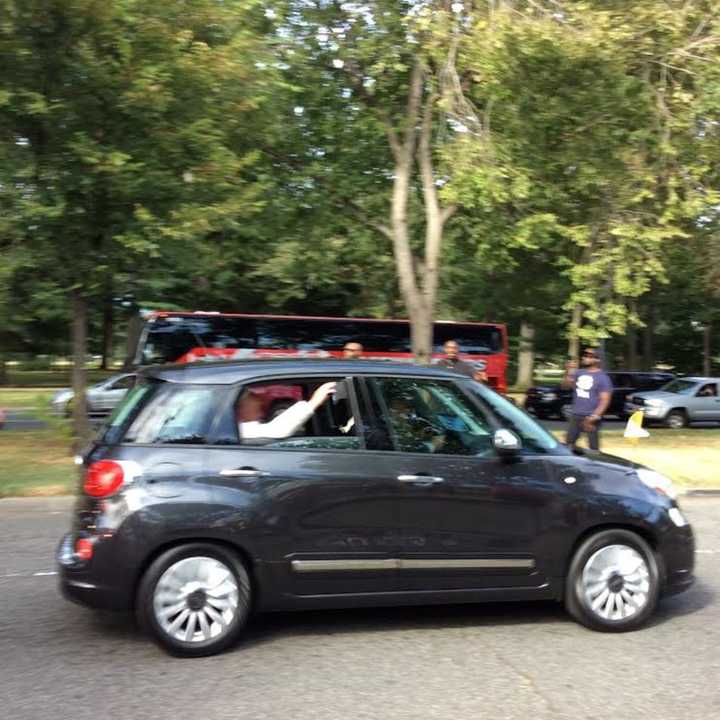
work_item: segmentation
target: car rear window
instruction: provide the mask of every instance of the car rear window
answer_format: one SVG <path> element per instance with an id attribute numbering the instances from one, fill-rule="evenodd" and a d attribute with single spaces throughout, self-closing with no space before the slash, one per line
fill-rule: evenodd
<path id="1" fill-rule="evenodd" d="M 216 386 L 184 385 L 154 381 L 149 381 L 134 388 L 116 410 L 107 425 L 104 438 L 105 442 L 117 442 L 141 444 L 195 444 L 206 443 L 219 406 L 223 401 L 223 395 Z"/>

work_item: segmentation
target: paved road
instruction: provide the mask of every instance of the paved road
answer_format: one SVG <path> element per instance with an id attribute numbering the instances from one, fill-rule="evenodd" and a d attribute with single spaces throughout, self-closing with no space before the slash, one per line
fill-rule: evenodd
<path id="1" fill-rule="evenodd" d="M 67 603 L 57 594 L 53 563 L 54 545 L 68 524 L 68 500 L 0 500 L 0 716 L 9 720 L 129 718 L 200 720 L 374 720 L 557 719 L 587 720 L 612 718 L 705 720 L 720 716 L 720 498 L 687 498 L 683 504 L 698 533 L 698 582 L 689 592 L 663 602 L 652 625 L 637 633 L 617 635 L 596 634 L 575 624 L 554 604 L 515 604 L 406 609 L 320 612 L 266 616 L 254 620 L 244 641 L 236 649 L 211 659 L 185 660 L 170 658 L 139 634 L 131 618 L 123 615 L 101 614 Z"/>

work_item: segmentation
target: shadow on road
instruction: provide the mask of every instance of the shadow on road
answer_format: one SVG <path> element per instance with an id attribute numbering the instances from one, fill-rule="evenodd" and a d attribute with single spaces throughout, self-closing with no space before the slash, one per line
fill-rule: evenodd
<path id="1" fill-rule="evenodd" d="M 264 613 L 252 616 L 238 645 L 228 652 L 237 651 L 292 637 L 419 630 L 454 630 L 466 627 L 541 626 L 556 635 L 558 632 L 575 633 L 579 627 L 565 611 L 561 603 L 541 602 L 481 603 L 477 604 L 331 610 L 317 610 L 297 612 Z M 716 595 L 708 585 L 698 582 L 689 592 L 661 600 L 653 617 L 645 628 L 652 628 L 704 609 L 715 601 Z M 90 614 L 90 623 L 93 634 L 145 644 L 148 640 L 138 627 L 132 614 L 96 611 Z"/>

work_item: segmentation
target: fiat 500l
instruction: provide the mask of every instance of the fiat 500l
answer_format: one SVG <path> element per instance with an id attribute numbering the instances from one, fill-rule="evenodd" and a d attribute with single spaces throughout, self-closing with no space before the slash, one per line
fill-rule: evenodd
<path id="1" fill-rule="evenodd" d="M 79 461 L 82 480 L 71 530 L 58 546 L 61 589 L 68 598 L 92 606 L 135 611 L 141 624 L 171 653 L 207 656 L 237 641 L 251 611 L 541 599 L 562 601 L 573 618 L 596 630 L 621 631 L 640 627 L 652 613 L 660 596 L 685 590 L 693 581 L 694 539 L 667 478 L 644 467 L 598 453 L 573 454 L 521 410 L 481 384 L 447 371 L 364 361 L 258 361 L 147 369 Z M 295 423 L 278 432 L 278 418 L 258 416 L 269 408 L 247 399 L 270 394 L 298 400 L 284 412 L 296 415 Z M 323 386 L 333 388 L 327 400 L 315 402 Z"/>

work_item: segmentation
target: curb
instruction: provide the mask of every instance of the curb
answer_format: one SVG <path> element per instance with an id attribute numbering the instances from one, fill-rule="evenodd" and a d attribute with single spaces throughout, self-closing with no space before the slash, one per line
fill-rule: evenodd
<path id="1" fill-rule="evenodd" d="M 689 489 L 680 491 L 679 495 L 680 494 L 686 497 L 711 497 L 715 496 L 720 497 L 720 488 L 700 488 L 698 489 Z"/>

